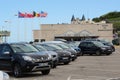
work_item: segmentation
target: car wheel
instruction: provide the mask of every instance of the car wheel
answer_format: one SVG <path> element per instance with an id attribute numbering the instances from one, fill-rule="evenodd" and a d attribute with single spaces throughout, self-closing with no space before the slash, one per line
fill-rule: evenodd
<path id="1" fill-rule="evenodd" d="M 72 59 L 72 61 L 75 61 L 75 59 Z"/>
<path id="2" fill-rule="evenodd" d="M 48 75 L 50 72 L 50 68 L 49 70 L 45 70 L 41 71 L 43 75 Z"/>
<path id="3" fill-rule="evenodd" d="M 69 60 L 68 62 L 64 62 L 65 65 L 69 64 L 70 62 Z"/>
<path id="4" fill-rule="evenodd" d="M 96 51 L 96 55 L 99 56 L 101 55 L 100 51 Z"/>
<path id="5" fill-rule="evenodd" d="M 19 64 L 15 64 L 13 69 L 13 73 L 15 77 L 20 77 L 22 73 L 21 69 Z"/>
<path id="6" fill-rule="evenodd" d="M 53 64 L 52 63 L 51 68 L 56 68 L 57 66 L 57 64 Z"/>
<path id="7" fill-rule="evenodd" d="M 110 55 L 112 53 L 106 53 L 106 55 Z"/>

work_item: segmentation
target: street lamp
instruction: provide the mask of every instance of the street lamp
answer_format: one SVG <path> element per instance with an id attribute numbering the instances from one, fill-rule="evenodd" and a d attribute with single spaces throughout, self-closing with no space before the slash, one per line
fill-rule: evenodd
<path id="1" fill-rule="evenodd" d="M 11 31 L 10 26 L 11 21 L 9 20 L 5 20 L 7 21 L 3 21 L 7 24 L 9 24 L 5 26 L 8 27 L 5 32 L 5 30 L 4 29 L 5 36 L 4 34 L 5 38 L 5 42 L 7 42 L 7 36 L 9 36 L 8 33 L 10 33 L 10 29 Z"/>

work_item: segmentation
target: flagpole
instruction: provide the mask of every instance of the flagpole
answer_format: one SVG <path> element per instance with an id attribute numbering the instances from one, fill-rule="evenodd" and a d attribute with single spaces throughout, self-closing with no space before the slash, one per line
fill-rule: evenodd
<path id="1" fill-rule="evenodd" d="M 20 22 L 18 18 L 17 22 L 18 20 L 17 24 L 18 22 L 18 25 L 17 29 L 18 27 L 17 32 L 17 41 L 19 41 L 20 35 L 19 37 L 19 32 Z"/>
<path id="2" fill-rule="evenodd" d="M 41 26 L 40 23 L 38 18 L 39 29 L 39 31 Z M 39 35 L 38 34 L 39 38 L 39 43 L 41 38 L 40 37 L 40 33 L 38 31 Z"/>
<path id="3" fill-rule="evenodd" d="M 31 41 L 35 41 L 33 39 L 33 32 L 34 22 L 34 18 L 30 21 L 32 21 L 31 24 Z"/>
<path id="4" fill-rule="evenodd" d="M 14 16 L 17 16 L 17 20 L 16 18 L 17 24 L 17 34 L 16 32 L 17 36 L 17 39 L 15 40 L 19 41 L 19 28 L 20 24 L 19 17 L 18 18 L 19 14 L 15 14 Z"/>
<path id="5" fill-rule="evenodd" d="M 7 21 L 3 21 L 8 25 L 6 25 L 8 32 L 12 33 L 11 32 L 11 21 L 9 20 L 5 20 Z M 9 39 L 8 39 L 10 42 L 10 35 L 9 37 L 8 35 Z"/>
<path id="6" fill-rule="evenodd" d="M 26 36 L 27 38 L 26 34 L 27 36 L 26 27 L 26 19 L 24 17 L 24 41 L 26 41 Z"/>

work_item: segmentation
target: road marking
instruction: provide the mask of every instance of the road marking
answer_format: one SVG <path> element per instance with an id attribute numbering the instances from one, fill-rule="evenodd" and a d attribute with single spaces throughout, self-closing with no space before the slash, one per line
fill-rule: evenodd
<path id="1" fill-rule="evenodd" d="M 108 78 L 110 79 L 105 79 L 108 80 L 120 80 L 120 78 Z"/>
<path id="2" fill-rule="evenodd" d="M 83 79 L 72 79 L 70 75 L 67 79 L 68 80 L 85 80 Z"/>

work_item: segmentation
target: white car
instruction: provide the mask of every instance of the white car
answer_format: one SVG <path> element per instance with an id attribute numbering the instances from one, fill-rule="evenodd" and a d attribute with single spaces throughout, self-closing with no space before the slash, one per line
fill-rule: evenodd
<path id="1" fill-rule="evenodd" d="M 0 80 L 10 80 L 9 75 L 6 73 L 2 71 L 0 71 Z"/>

